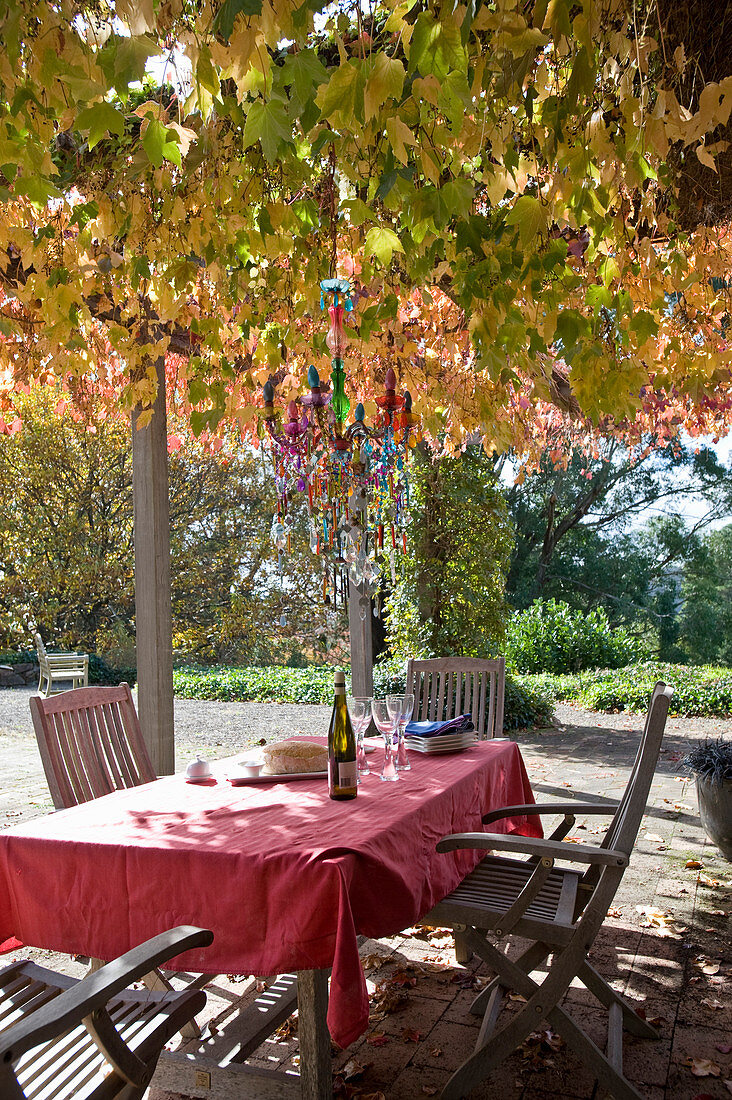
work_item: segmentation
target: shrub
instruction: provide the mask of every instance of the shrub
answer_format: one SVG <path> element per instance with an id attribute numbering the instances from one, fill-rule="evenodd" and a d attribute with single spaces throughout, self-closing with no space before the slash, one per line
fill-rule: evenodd
<path id="1" fill-rule="evenodd" d="M 329 705 L 333 698 L 333 667 L 312 667 L 304 669 L 273 667 L 247 667 L 243 668 L 183 668 L 174 670 L 174 691 L 180 697 L 229 701 L 242 701 L 300 703 Z M 507 677 L 504 726 L 508 729 L 523 728 L 547 723 L 551 717 L 551 704 L 532 687 Z M 374 693 L 378 698 L 390 693 L 402 693 L 405 689 L 405 669 L 403 664 L 391 661 L 377 665 L 374 669 Z M 350 690 L 349 674 L 347 669 L 347 690 Z"/>
<path id="2" fill-rule="evenodd" d="M 508 625 L 505 651 L 508 664 L 520 673 L 562 673 L 593 668 L 617 668 L 637 660 L 642 656 L 640 644 L 622 627 L 611 627 L 603 607 L 587 613 L 571 608 L 565 603 L 551 599 L 547 601 L 537 600 L 529 608 L 514 615 Z"/>
<path id="3" fill-rule="evenodd" d="M 646 709 L 653 686 L 659 679 L 669 683 L 674 689 L 671 704 L 671 713 L 693 716 L 727 716 L 732 714 L 732 669 L 723 667 L 675 665 L 661 662 L 641 662 L 618 669 L 602 669 L 570 675 L 556 675 L 544 674 L 524 677 L 523 681 L 553 701 L 576 702 L 591 709 L 601 711 L 615 711 L 628 710 L 643 713 Z"/>

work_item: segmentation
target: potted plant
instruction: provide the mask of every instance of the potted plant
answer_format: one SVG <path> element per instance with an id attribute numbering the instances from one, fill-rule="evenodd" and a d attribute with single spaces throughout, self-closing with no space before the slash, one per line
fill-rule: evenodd
<path id="1" fill-rule="evenodd" d="M 684 759 L 685 765 L 695 774 L 699 807 L 700 819 L 709 839 L 715 844 L 726 859 L 732 861 L 732 741 L 720 738 L 701 741 Z"/>

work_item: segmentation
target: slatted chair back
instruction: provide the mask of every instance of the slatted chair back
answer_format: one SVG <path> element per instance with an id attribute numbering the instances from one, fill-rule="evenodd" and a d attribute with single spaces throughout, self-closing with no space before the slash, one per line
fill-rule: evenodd
<path id="1" fill-rule="evenodd" d="M 415 695 L 414 720 L 439 721 L 447 720 L 464 713 L 470 713 L 479 738 L 486 739 L 503 735 L 505 676 L 505 658 L 483 659 L 448 657 L 420 660 L 409 660 L 407 667 L 407 692 Z"/>
<path id="2" fill-rule="evenodd" d="M 118 790 L 153 781 L 156 777 L 143 739 L 129 684 L 123 683 L 116 687 L 91 687 L 75 689 L 47 699 L 31 697 L 30 705 L 38 746 L 55 809 L 67 808 Z"/>
<path id="3" fill-rule="evenodd" d="M 653 690 L 644 726 L 633 767 L 624 792 L 601 846 L 624 852 L 630 857 L 644 812 L 662 741 L 673 689 L 662 682 L 657 682 Z"/>

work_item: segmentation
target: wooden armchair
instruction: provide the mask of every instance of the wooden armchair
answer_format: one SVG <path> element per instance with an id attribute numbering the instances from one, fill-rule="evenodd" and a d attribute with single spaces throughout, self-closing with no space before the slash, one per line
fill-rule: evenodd
<path id="1" fill-rule="evenodd" d="M 35 632 L 34 637 L 36 645 L 39 663 L 39 681 L 38 692 L 46 696 L 50 696 L 55 682 L 71 683 L 72 688 L 81 687 L 86 687 L 88 683 L 88 668 L 89 658 L 87 654 L 68 653 L 60 654 L 48 654 L 40 634 Z"/>
<path id="2" fill-rule="evenodd" d="M 165 1043 L 206 1004 L 206 994 L 200 990 L 158 993 L 126 989 L 156 966 L 191 948 L 207 946 L 214 940 L 211 931 L 182 926 L 160 934 L 79 981 L 22 960 L 0 970 L 0 1097 L 4 1100 L 104 1100 L 142 1100 Z"/>
<path id="3" fill-rule="evenodd" d="M 443 852 L 466 848 L 505 853 L 486 856 L 460 885 L 421 919 L 428 925 L 451 926 L 464 944 L 481 957 L 497 975 L 470 1007 L 483 1018 L 474 1052 L 452 1076 L 442 1093 L 443 1100 L 457 1100 L 466 1096 L 544 1020 L 562 1034 L 567 1043 L 589 1067 L 605 1089 L 619 1100 L 642 1100 L 641 1095 L 622 1074 L 623 1028 L 640 1037 L 659 1038 L 655 1031 L 590 964 L 587 958 L 628 865 L 642 818 L 661 745 L 672 690 L 660 681 L 655 687 L 636 758 L 624 795 L 617 805 L 574 802 L 501 808 L 483 817 L 484 824 L 519 814 L 563 814 L 564 820 L 547 840 L 493 833 L 457 834 L 443 838 L 436 847 Z M 607 1012 L 607 1042 L 605 1054 L 585 1033 L 577 1020 L 559 1003 L 576 977 Z M 579 815 L 613 815 L 601 845 L 561 843 Z M 515 961 L 489 941 L 488 937 L 515 936 L 530 942 Z M 525 1002 L 497 1028 L 507 993 L 516 992 Z M 540 982 L 531 975 L 551 956 L 545 977 Z M 562 860 L 580 866 L 568 869 L 555 865 Z M 520 854 L 529 855 L 527 860 L 512 858 Z"/>
<path id="4" fill-rule="evenodd" d="M 153 781 L 156 777 L 143 738 L 129 685 L 123 683 L 116 687 L 85 687 L 62 693 L 50 699 L 30 698 L 30 707 L 39 750 L 55 809 L 67 808 L 118 790 Z"/>
<path id="5" fill-rule="evenodd" d="M 449 657 L 421 660 L 408 660 L 406 692 L 415 694 L 414 720 L 443 721 L 464 713 L 470 713 L 479 739 L 500 737 L 503 733 L 505 675 L 505 658 L 481 659 Z"/>

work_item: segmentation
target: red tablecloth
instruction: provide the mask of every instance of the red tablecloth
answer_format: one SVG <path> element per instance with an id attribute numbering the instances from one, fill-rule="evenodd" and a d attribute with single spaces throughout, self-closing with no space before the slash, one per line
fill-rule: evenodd
<path id="1" fill-rule="evenodd" d="M 413 768 L 394 783 L 382 783 L 377 774 L 365 778 L 354 801 L 330 801 L 324 780 L 232 787 L 225 779 L 230 763 L 213 764 L 217 785 L 195 787 L 176 775 L 32 821 L 0 833 L 0 941 L 13 934 L 27 944 L 110 959 L 165 928 L 185 923 L 211 928 L 216 936 L 210 949 L 180 957 L 175 968 L 217 973 L 271 973 L 333 966 L 328 1021 L 331 1036 L 341 1047 L 352 1043 L 369 1022 L 367 992 L 357 948 L 357 935 L 386 936 L 408 927 L 450 891 L 478 859 L 473 853 L 436 854 L 435 843 L 448 832 L 481 830 L 480 816 L 491 808 L 534 800 L 517 745 L 509 741 L 482 742 L 459 754 L 443 756 L 410 755 Z M 535 817 L 500 823 L 506 830 L 538 835 Z M 381 752 L 369 758 L 380 769 Z"/>

